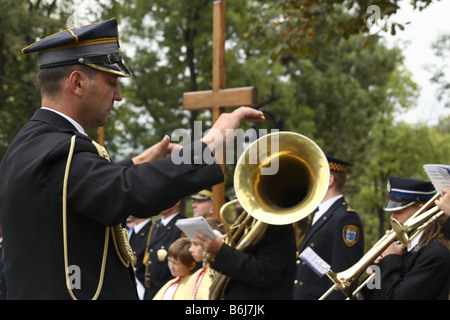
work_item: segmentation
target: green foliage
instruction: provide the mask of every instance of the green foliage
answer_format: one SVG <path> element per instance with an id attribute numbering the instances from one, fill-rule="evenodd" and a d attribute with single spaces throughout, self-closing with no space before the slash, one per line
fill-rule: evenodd
<path id="1" fill-rule="evenodd" d="M 431 81 L 437 84 L 438 88 L 436 92 L 437 96 L 440 101 L 444 101 L 446 107 L 450 107 L 450 81 L 448 76 L 449 72 L 448 60 L 450 56 L 450 34 L 446 33 L 439 35 L 438 39 L 432 44 L 432 48 L 435 53 L 435 56 L 439 58 L 440 62 L 436 65 L 428 65 L 427 67 L 429 71 L 433 74 Z"/>
<path id="2" fill-rule="evenodd" d="M 0 136 L 0 159 L 2 158 L 10 142 L 24 124 L 33 114 L 40 105 L 39 89 L 36 83 L 35 76 L 38 70 L 36 55 L 25 56 L 20 53 L 23 48 L 50 33 L 57 32 L 67 19 L 68 15 L 58 11 L 56 0 L 50 1 L 0 0 L 0 7 L 4 10 L 0 10 L 0 117 L 1 121 Z M 73 1 L 65 1 L 67 5 Z"/>
<path id="3" fill-rule="evenodd" d="M 257 14 L 253 15 L 246 31 L 246 36 L 258 38 L 259 49 L 269 48 L 273 57 L 294 55 L 298 56 L 315 54 L 314 40 L 319 39 L 332 45 L 335 40 L 346 39 L 356 34 L 367 34 L 366 45 L 370 44 L 371 40 L 370 34 L 378 33 L 382 31 L 395 35 L 398 29 L 403 30 L 404 26 L 390 19 L 399 9 L 400 0 L 267 0 L 256 0 L 260 5 Z M 414 9 L 422 10 L 431 4 L 432 0 L 412 0 L 410 2 Z M 379 10 L 379 17 L 373 18 L 374 11 L 369 6 L 376 6 Z M 367 22 L 376 19 L 377 27 L 375 31 Z"/>
<path id="4" fill-rule="evenodd" d="M 386 214 L 382 209 L 385 199 L 387 178 L 391 175 L 425 177 L 422 167 L 424 163 L 449 163 L 450 118 L 443 119 L 434 127 L 394 122 L 394 114 L 414 106 L 418 92 L 409 72 L 404 67 L 401 49 L 387 49 L 380 34 L 367 29 L 368 5 L 379 5 L 384 22 L 397 10 L 398 1 L 271 0 L 228 0 L 227 4 L 226 55 L 226 88 L 256 86 L 258 90 L 258 108 L 265 110 L 268 120 L 253 127 L 265 129 L 283 128 L 312 138 L 325 152 L 354 163 L 345 190 L 347 200 L 361 215 L 365 230 L 367 246 L 371 245 L 389 228 Z M 134 74 L 134 78 L 120 80 L 124 100 L 118 104 L 105 129 L 105 144 L 114 160 L 134 155 L 161 139 L 165 133 L 171 136 L 178 128 L 192 134 L 193 120 L 203 120 L 203 131 L 210 127 L 210 111 L 185 111 L 182 106 L 183 92 L 212 89 L 212 0 L 181 1 L 177 0 L 105 0 L 96 2 L 89 10 L 90 22 L 116 17 L 120 20 L 121 48 L 126 64 Z M 22 48 L 40 38 L 63 29 L 69 16 L 72 1 L 50 1 L 0 0 L 0 5 L 5 8 L 0 14 L 0 159 L 17 132 L 40 105 L 39 90 L 35 82 L 37 68 L 36 55 L 24 56 L 19 53 Z M 227 195 L 232 198 L 233 164 L 226 166 Z M 416 0 L 411 4 L 420 11 L 432 1 Z M 402 27 L 392 22 L 389 26 L 381 24 L 380 28 L 393 32 Z M 98 136 L 96 130 L 88 133 L 94 140 Z M 244 124 L 245 130 L 252 124 Z"/>

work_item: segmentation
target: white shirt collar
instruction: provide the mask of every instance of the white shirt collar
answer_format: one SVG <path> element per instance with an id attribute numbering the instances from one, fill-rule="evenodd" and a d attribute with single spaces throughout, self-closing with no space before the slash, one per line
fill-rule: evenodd
<path id="1" fill-rule="evenodd" d="M 133 224 L 133 229 L 135 233 L 138 233 L 145 225 L 149 220 L 152 220 L 149 218 L 145 220 L 144 220 L 141 222 L 134 225 Z"/>
<path id="2" fill-rule="evenodd" d="M 48 110 L 54 112 L 68 120 L 79 132 L 85 135 L 87 135 L 85 131 L 79 123 L 78 123 L 74 120 L 68 116 L 60 112 L 53 109 L 52 109 L 45 107 L 41 107 L 41 109 Z"/>
<path id="3" fill-rule="evenodd" d="M 318 209 L 313 218 L 313 220 L 312 224 L 313 224 L 320 219 L 320 217 L 340 198 L 344 196 L 341 194 L 325 201 L 318 206 Z"/>
<path id="4" fill-rule="evenodd" d="M 161 219 L 161 223 L 165 226 L 175 217 L 180 213 L 178 212 L 174 214 L 169 216 L 169 217 L 164 218 L 163 216 Z"/>
<path id="5" fill-rule="evenodd" d="M 419 241 L 422 234 L 424 230 L 421 230 L 418 235 L 412 239 L 408 247 L 407 246 L 407 251 L 410 252 L 412 250 L 417 250 L 418 248 Z"/>

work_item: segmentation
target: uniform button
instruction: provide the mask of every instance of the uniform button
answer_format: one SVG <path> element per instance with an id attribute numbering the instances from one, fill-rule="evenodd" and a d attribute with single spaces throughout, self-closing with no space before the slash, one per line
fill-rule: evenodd
<path id="1" fill-rule="evenodd" d="M 298 282 L 298 280 L 294 280 L 294 284 L 297 284 Z"/>
<path id="2" fill-rule="evenodd" d="M 303 282 L 299 282 L 299 285 L 302 286 L 303 286 Z"/>
<path id="3" fill-rule="evenodd" d="M 314 243 L 311 243 L 310 246 L 312 249 L 314 247 Z"/>
<path id="4" fill-rule="evenodd" d="M 296 260 L 296 264 L 300 264 L 300 260 Z"/>

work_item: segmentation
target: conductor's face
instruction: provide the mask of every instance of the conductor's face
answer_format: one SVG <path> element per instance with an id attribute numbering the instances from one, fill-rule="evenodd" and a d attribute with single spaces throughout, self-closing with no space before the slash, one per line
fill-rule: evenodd
<path id="1" fill-rule="evenodd" d="M 114 102 L 123 100 L 118 85 L 118 76 L 107 72 L 99 71 L 96 77 L 93 79 L 88 80 L 88 90 L 83 100 L 82 107 L 83 114 L 88 128 L 93 128 L 100 127 L 106 124 L 109 116 L 114 107 Z"/>

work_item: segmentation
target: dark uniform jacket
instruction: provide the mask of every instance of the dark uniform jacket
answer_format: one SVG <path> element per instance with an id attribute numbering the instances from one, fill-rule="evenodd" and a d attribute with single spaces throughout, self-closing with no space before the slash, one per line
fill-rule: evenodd
<path id="1" fill-rule="evenodd" d="M 170 246 L 173 242 L 181 237 L 182 231 L 174 224 L 180 219 L 186 218 L 182 215 L 178 213 L 165 227 L 162 223 L 162 219 L 159 219 L 155 224 L 151 236 L 148 250 L 149 256 L 149 263 L 146 270 L 146 276 L 144 300 L 151 300 L 166 282 L 173 278 L 168 267 L 167 254 L 161 262 L 158 258 L 158 250 L 162 250 L 167 253 Z"/>
<path id="2" fill-rule="evenodd" d="M 6 300 L 7 296 L 7 292 L 5 276 L 4 271 L 4 264 L 3 243 L 4 242 L 0 241 L 0 300 Z"/>
<path id="3" fill-rule="evenodd" d="M 215 270 L 221 272 L 231 278 L 225 292 L 225 299 L 230 300 L 292 300 L 293 283 L 295 272 L 295 236 L 293 227 L 290 223 L 289 225 L 269 225 L 265 234 L 258 245 L 252 250 L 245 253 L 225 244 L 221 248 L 214 260 L 212 267 Z"/>
<path id="4" fill-rule="evenodd" d="M 361 221 L 356 212 L 350 208 L 343 197 L 334 202 L 330 208 L 312 225 L 304 239 L 298 248 L 298 255 L 308 246 L 326 262 L 330 265 L 332 272 L 338 272 L 343 271 L 355 264 L 363 256 L 364 246 L 364 238 Z M 316 300 L 322 296 L 334 283 L 325 275 L 319 277 L 305 262 L 298 258 L 294 288 L 294 299 L 303 300 Z M 335 291 L 327 299 L 343 299 L 346 297 L 339 291 Z"/>
<path id="5" fill-rule="evenodd" d="M 77 299 L 92 299 L 99 283 L 105 237 L 105 227 L 121 224 L 131 212 L 136 217 L 146 217 L 158 214 L 186 196 L 222 181 L 224 176 L 218 164 L 196 164 L 194 146 L 200 143 L 202 150 L 208 147 L 199 141 L 182 149 L 181 153 L 191 151 L 190 164 L 176 165 L 170 157 L 139 165 L 133 165 L 131 159 L 118 164 L 109 162 L 99 155 L 90 138 L 76 131 L 72 124 L 54 112 L 40 109 L 18 134 L 10 146 L 0 166 L 0 223 L 3 232 L 5 253 L 5 270 L 9 299 L 70 299 L 66 285 L 63 249 L 62 199 L 63 180 L 71 137 L 75 134 L 77 138 L 68 181 L 67 226 L 68 265 L 77 267 L 81 282 L 80 289 L 73 289 Z M 119 260 L 113 244 L 109 241 L 103 285 L 99 299 L 137 299 L 134 275 Z"/>
<path id="6" fill-rule="evenodd" d="M 137 233 L 133 227 L 129 235 L 129 242 L 132 249 L 134 257 L 135 257 L 135 261 L 134 265 L 136 270 L 136 276 L 139 281 L 143 286 L 144 283 L 145 267 L 143 264 L 143 260 L 145 252 L 146 244 L 149 233 L 152 226 L 153 225 L 151 220 L 148 220 Z"/>
<path id="7" fill-rule="evenodd" d="M 381 277 L 379 280 L 379 289 L 375 288 L 370 289 L 366 286 L 362 291 L 363 297 L 368 300 L 449 300 L 450 278 L 450 253 L 448 248 L 439 241 L 435 239 L 425 246 L 417 250 L 406 251 L 401 255 L 392 254 L 384 257 L 378 264 L 380 269 Z"/>

